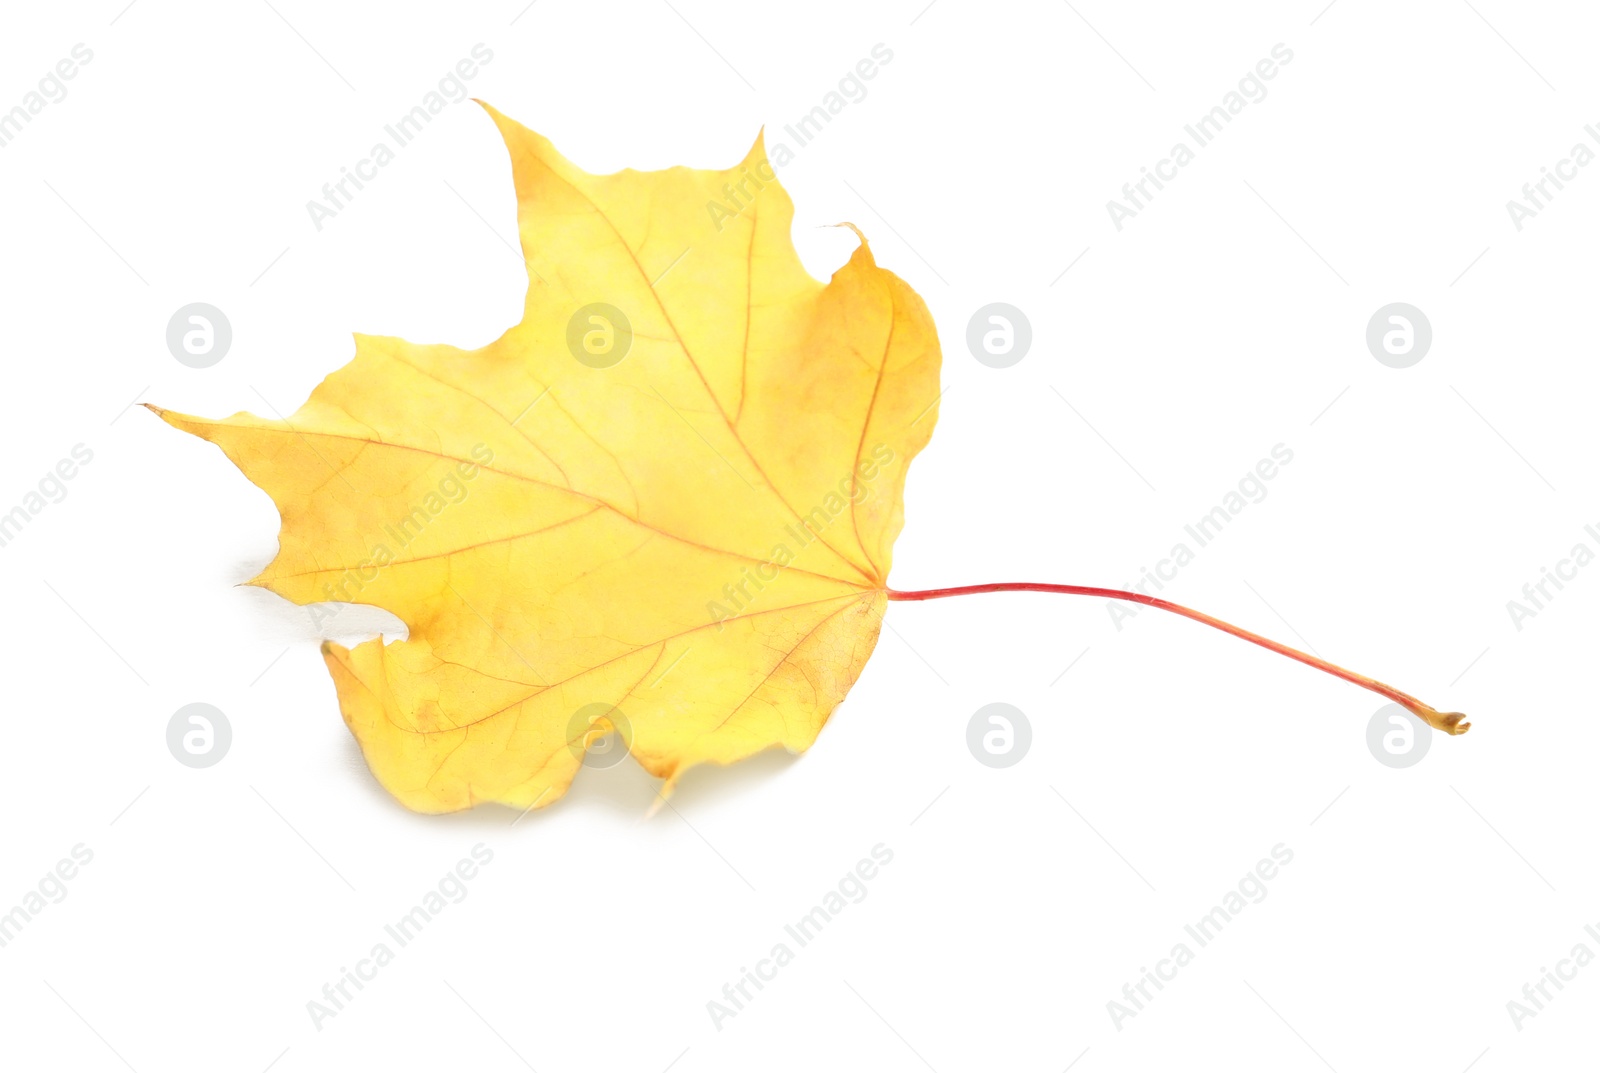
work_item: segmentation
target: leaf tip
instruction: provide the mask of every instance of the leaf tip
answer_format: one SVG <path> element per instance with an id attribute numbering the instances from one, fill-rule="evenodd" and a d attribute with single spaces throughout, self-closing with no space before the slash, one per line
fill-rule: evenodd
<path id="1" fill-rule="evenodd" d="M 865 256 L 870 262 L 872 258 L 869 241 L 863 231 L 851 221 L 841 221 L 834 224 L 821 226 L 841 228 L 847 228 L 855 234 L 860 244 L 855 254 Z"/>
<path id="2" fill-rule="evenodd" d="M 763 124 L 759 129 L 750 150 L 746 155 L 746 161 L 756 160 L 763 161 L 767 159 L 767 154 L 764 143 L 765 135 L 765 125 Z"/>

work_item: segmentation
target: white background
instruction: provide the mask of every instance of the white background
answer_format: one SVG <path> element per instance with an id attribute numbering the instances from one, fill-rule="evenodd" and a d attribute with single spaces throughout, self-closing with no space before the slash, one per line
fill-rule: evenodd
<path id="1" fill-rule="evenodd" d="M 3 1064 L 81 1069 L 886 1070 L 1520 1070 L 1591 1062 L 1600 967 L 1586 968 L 1519 1030 L 1506 1005 L 1600 924 L 1593 651 L 1600 568 L 1584 571 L 1518 631 L 1505 606 L 1597 524 L 1593 307 L 1600 167 L 1589 167 L 1519 232 L 1505 206 L 1600 122 L 1593 12 L 1576 3 L 974 3 L 507 2 L 440 5 L 114 0 L 10 9 L 0 44 L 0 108 L 9 108 L 80 41 L 95 58 L 0 154 L 6 405 L 0 510 L 10 510 L 79 442 L 94 459 L 0 555 L 7 678 L 0 910 L 16 903 L 79 842 L 95 857 L 0 953 Z M 932 446 L 913 464 L 892 584 L 903 589 L 1002 580 L 1129 584 L 1280 442 L 1295 460 L 1163 593 L 1471 714 L 1475 728 L 1401 771 L 1378 764 L 1364 738 L 1379 698 L 1183 620 L 1146 610 L 1118 632 L 1100 601 L 1035 594 L 892 606 L 878 651 L 810 754 L 695 771 L 653 819 L 654 782 L 632 764 L 582 775 L 565 801 L 522 820 L 496 806 L 438 819 L 407 814 L 371 780 L 341 719 L 308 615 L 263 591 L 235 587 L 273 556 L 276 512 L 217 451 L 129 405 L 146 400 L 197 414 L 290 411 L 352 352 L 351 330 L 478 347 L 515 320 L 524 286 L 507 158 L 488 118 L 470 103 L 451 108 L 319 233 L 304 207 L 480 41 L 495 55 L 468 87 L 593 171 L 735 162 L 764 123 L 771 143 L 881 41 L 895 58 L 781 175 L 797 206 L 795 240 L 822 279 L 849 255 L 848 219 L 927 300 L 942 331 L 946 393 Z M 1120 233 L 1105 206 L 1281 41 L 1295 57 L 1252 104 Z M 307 1006 L 479 842 L 494 862 L 338 1016 L 315 1027 Z M 706 1007 L 879 841 L 895 860 L 736 1017 L 715 1028 Z M 1295 857 L 1253 904 L 1134 1018 L 1115 1025 L 1106 1007 L 1280 841 Z M 226 311 L 235 342 L 213 369 L 183 368 L 165 348 L 167 318 L 194 300 Z M 194 700 L 226 711 L 235 739 L 220 765 L 191 771 L 167 753 L 167 719 Z M 1009 770 L 981 767 L 964 744 L 968 717 L 998 699 L 1028 713 L 1032 750 Z M 973 310 L 999 300 L 1027 313 L 1034 344 L 1012 369 L 980 366 L 963 341 Z M 1363 341 L 1373 311 L 1401 300 L 1431 318 L 1433 349 L 1412 369 L 1381 366 Z M 352 610 L 339 628 L 369 635 L 398 623 Z"/>

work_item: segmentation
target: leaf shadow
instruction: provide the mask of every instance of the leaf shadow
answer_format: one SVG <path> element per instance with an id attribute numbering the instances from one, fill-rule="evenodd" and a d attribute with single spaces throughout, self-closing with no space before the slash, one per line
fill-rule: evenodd
<path id="1" fill-rule="evenodd" d="M 495 802 L 484 802 L 464 811 L 423 817 L 406 809 L 380 785 L 368 768 L 354 737 L 347 740 L 344 762 L 375 808 L 475 832 L 505 833 L 511 827 L 535 828 L 542 822 L 556 822 L 561 816 L 581 813 L 619 824 L 680 822 L 678 814 L 711 811 L 751 799 L 757 791 L 790 770 L 800 758 L 778 747 L 731 765 L 704 764 L 686 773 L 668 802 L 652 814 L 662 782 L 628 757 L 609 767 L 586 767 L 580 770 L 566 794 L 548 807 L 524 812 Z"/>
<path id="2" fill-rule="evenodd" d="M 670 799 L 671 806 L 688 811 L 708 810 L 740 803 L 748 804 L 764 786 L 770 788 L 776 780 L 791 770 L 802 757 L 776 746 L 730 765 L 708 764 L 698 766 L 685 773 Z"/>

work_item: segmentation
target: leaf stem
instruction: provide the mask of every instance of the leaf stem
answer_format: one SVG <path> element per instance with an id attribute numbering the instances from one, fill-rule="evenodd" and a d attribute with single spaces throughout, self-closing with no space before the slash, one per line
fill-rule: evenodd
<path id="1" fill-rule="evenodd" d="M 1434 728 L 1450 734 L 1464 734 L 1471 726 L 1460 712 L 1440 712 L 1412 696 L 1383 683 L 1193 609 L 1156 597 L 1137 592 L 1099 587 L 1026 582 L 1003 582 L 908 591 L 886 589 L 887 599 L 895 601 L 919 601 L 983 593 L 1023 591 L 1078 595 L 1119 600 L 1140 604 L 1186 617 L 1310 666 L 1382 696 L 1404 707 Z"/>

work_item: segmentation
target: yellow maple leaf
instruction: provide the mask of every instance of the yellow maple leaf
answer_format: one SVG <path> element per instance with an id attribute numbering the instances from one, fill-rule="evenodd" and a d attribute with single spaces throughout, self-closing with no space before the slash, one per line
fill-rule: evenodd
<path id="1" fill-rule="evenodd" d="M 214 443 L 275 502 L 282 519 L 279 554 L 252 582 L 301 605 L 337 599 L 384 607 L 407 623 L 409 640 L 322 646 L 345 720 L 378 780 L 409 809 L 440 813 L 494 800 L 518 809 L 548 805 L 565 793 L 595 739 L 613 728 L 643 767 L 671 784 L 696 763 L 730 763 L 771 747 L 806 750 L 857 678 L 878 637 L 907 468 L 936 423 L 940 350 L 926 305 L 904 282 L 876 265 L 865 240 L 825 286 L 804 271 L 790 238 L 793 208 L 758 141 L 737 167 L 591 175 L 562 157 L 547 140 L 485 106 L 510 150 L 529 285 L 522 321 L 478 351 L 357 335 L 355 359 L 326 379 L 291 418 L 210 420 L 157 410 L 168 423 Z"/>

